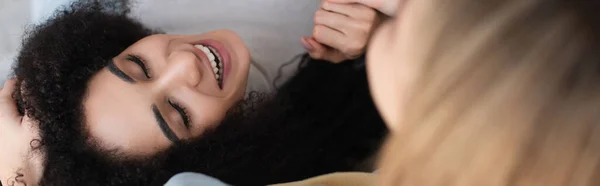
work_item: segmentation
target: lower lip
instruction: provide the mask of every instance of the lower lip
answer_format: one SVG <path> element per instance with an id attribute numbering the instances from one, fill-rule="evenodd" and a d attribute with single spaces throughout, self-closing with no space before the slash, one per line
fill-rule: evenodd
<path id="1" fill-rule="evenodd" d="M 196 44 L 204 45 L 205 46 L 210 47 L 217 50 L 216 52 L 221 56 L 223 65 L 222 84 L 223 88 L 224 87 L 228 78 L 229 72 L 230 70 L 231 58 L 230 54 L 227 49 L 225 49 L 224 45 L 218 41 L 212 40 L 206 39 L 208 40 L 202 40 L 195 43 Z"/>

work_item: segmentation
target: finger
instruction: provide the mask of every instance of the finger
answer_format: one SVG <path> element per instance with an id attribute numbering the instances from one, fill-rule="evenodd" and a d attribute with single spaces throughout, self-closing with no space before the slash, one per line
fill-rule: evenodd
<path id="1" fill-rule="evenodd" d="M 313 30 L 313 39 L 320 43 L 328 46 L 332 48 L 338 49 L 344 46 L 345 42 L 348 40 L 343 33 L 340 32 L 323 25 L 316 25 Z"/>
<path id="2" fill-rule="evenodd" d="M 372 9 L 367 6 L 360 4 L 347 4 L 333 3 L 328 1 L 324 1 L 321 6 L 321 9 L 328 11 L 337 13 L 353 18 L 361 20 L 371 19 L 372 17 L 376 16 L 376 12 Z"/>
<path id="3" fill-rule="evenodd" d="M 15 87 L 15 81 L 16 80 L 12 79 L 6 81 L 3 88 L 0 92 L 0 117 L 20 117 L 20 115 L 17 109 L 16 103 L 12 96 L 11 96 L 13 91 Z"/>
<path id="4" fill-rule="evenodd" d="M 305 37 L 300 40 L 310 56 L 314 59 L 322 59 L 326 57 L 328 52 L 328 48 L 325 46 L 315 41 L 314 39 Z"/>
<path id="5" fill-rule="evenodd" d="M 355 22 L 355 21 L 348 17 L 340 14 L 323 10 L 319 10 L 315 13 L 315 16 L 314 20 L 316 25 L 322 25 L 326 26 L 335 31 L 341 32 L 343 34 L 348 34 L 347 32 L 352 29 L 348 29 L 352 26 L 360 23 L 352 23 Z"/>
<path id="6" fill-rule="evenodd" d="M 309 52 L 309 55 L 314 59 L 324 60 L 329 61 L 334 63 L 338 63 L 344 60 L 345 59 L 344 57 L 339 51 L 321 44 L 312 38 L 307 38 L 306 41 L 315 48 L 313 51 Z"/>
<path id="7" fill-rule="evenodd" d="M 3 87 L 0 91 L 0 97 L 7 97 L 11 98 L 14 91 L 15 86 L 16 82 L 16 80 L 14 79 L 8 79 L 10 80 L 6 80 Z"/>
<path id="8" fill-rule="evenodd" d="M 327 1 L 335 3 L 343 3 L 347 4 L 352 3 L 357 3 L 365 5 L 378 10 L 379 11 L 389 16 L 394 16 L 396 13 L 397 8 L 398 10 L 398 5 L 405 1 L 403 0 L 327 0 Z"/>
<path id="9" fill-rule="evenodd" d="M 21 122 L 22 117 L 19 113 L 15 102 L 7 99 L 5 99 L 0 101 L 0 118 L 4 118 L 1 120 L 7 119 L 12 120 L 15 122 Z"/>
<path id="10" fill-rule="evenodd" d="M 0 99 L 0 117 L 9 118 L 13 118 L 17 121 L 21 121 L 20 120 L 22 116 L 19 114 L 15 101 L 12 99 L 6 99 L 2 98 L 4 99 Z"/>
<path id="11" fill-rule="evenodd" d="M 376 9 L 381 8 L 386 0 L 328 0 L 329 2 L 338 3 L 342 3 L 346 4 L 355 3 L 363 4 Z"/>
<path id="12" fill-rule="evenodd" d="M 316 25 L 313 31 L 313 38 L 318 42 L 336 50 L 347 56 L 354 56 L 358 53 L 364 52 L 368 37 L 367 35 L 349 36 L 344 35 L 325 26 L 321 25 Z"/>

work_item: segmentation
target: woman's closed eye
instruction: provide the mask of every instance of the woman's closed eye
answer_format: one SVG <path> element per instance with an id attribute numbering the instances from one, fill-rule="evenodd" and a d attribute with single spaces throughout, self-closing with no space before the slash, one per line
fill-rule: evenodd
<path id="1" fill-rule="evenodd" d="M 182 105 L 177 102 L 171 101 L 173 100 L 168 100 L 168 103 L 178 112 L 182 119 L 184 127 L 187 129 L 190 129 L 191 125 L 191 120 L 186 109 Z"/>
<path id="2" fill-rule="evenodd" d="M 140 67 L 146 78 L 150 79 L 151 77 L 150 70 L 144 60 L 140 57 L 136 55 L 128 54 L 126 58 L 127 60 L 135 63 Z"/>

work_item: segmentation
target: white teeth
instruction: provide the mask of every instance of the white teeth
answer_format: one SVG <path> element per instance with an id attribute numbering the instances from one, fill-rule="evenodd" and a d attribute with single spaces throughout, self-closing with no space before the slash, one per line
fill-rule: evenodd
<path id="1" fill-rule="evenodd" d="M 218 51 L 214 48 L 209 46 L 205 48 L 209 49 L 209 51 Z M 220 60 L 218 61 L 222 61 L 222 59 L 220 55 L 216 52 L 215 53 L 216 57 Z"/>
<path id="2" fill-rule="evenodd" d="M 199 49 L 203 52 L 205 53 L 209 60 L 213 69 L 213 71 L 215 74 L 215 78 L 218 80 L 220 80 L 220 78 L 223 72 L 223 65 L 221 56 L 219 56 L 219 54 L 215 52 L 214 53 L 211 51 L 217 51 L 213 48 L 210 48 L 206 46 L 202 45 L 195 45 L 193 46 Z M 219 59 L 218 65 L 217 63 L 215 60 L 215 59 Z"/>
<path id="3" fill-rule="evenodd" d="M 206 51 L 206 49 L 207 48 L 202 45 L 194 45 L 194 47 L 195 47 L 206 53 L 205 49 Z"/>
<path id="4" fill-rule="evenodd" d="M 211 53 L 210 53 L 207 55 L 209 59 L 211 62 L 215 61 L 215 56 Z"/>

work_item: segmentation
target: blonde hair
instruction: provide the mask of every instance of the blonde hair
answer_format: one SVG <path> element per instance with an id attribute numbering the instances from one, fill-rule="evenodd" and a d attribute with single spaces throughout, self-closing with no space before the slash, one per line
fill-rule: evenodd
<path id="1" fill-rule="evenodd" d="M 428 57 L 423 61 L 410 61 L 423 64 L 422 73 L 418 78 L 399 130 L 387 141 L 380 164 L 383 185 L 408 186 L 575 186 L 600 185 L 600 55 L 598 22 L 586 8 L 599 7 L 591 1 L 524 0 L 455 0 L 446 2 L 432 1 L 427 16 L 419 18 L 423 27 L 429 29 L 419 34 L 418 38 L 434 38 L 433 43 L 424 49 Z"/>

